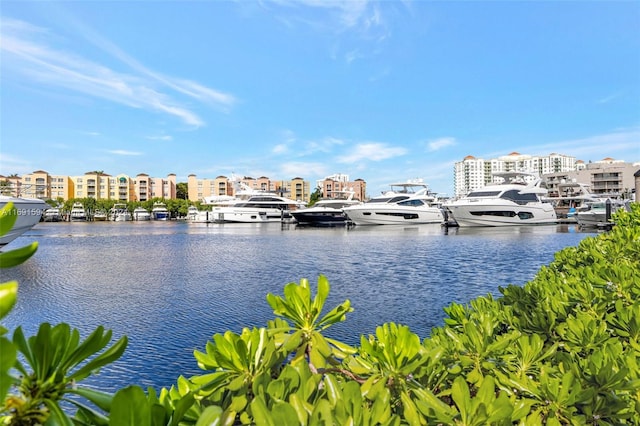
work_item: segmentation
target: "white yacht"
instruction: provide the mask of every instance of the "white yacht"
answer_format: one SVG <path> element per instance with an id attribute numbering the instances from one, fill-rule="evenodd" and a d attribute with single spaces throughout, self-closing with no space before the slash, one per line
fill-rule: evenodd
<path id="1" fill-rule="evenodd" d="M 131 221 L 132 217 L 131 212 L 127 209 L 127 205 L 123 203 L 117 203 L 110 209 L 109 220 L 120 222 L 121 221 Z"/>
<path id="2" fill-rule="evenodd" d="M 220 223 L 230 222 L 243 223 L 255 223 L 278 222 L 292 217 L 291 212 L 299 208 L 303 208 L 305 204 L 276 194 L 262 193 L 264 194 L 250 196 L 248 199 L 239 201 L 230 206 L 225 206 L 213 207 L 211 213 L 213 222 Z"/>
<path id="3" fill-rule="evenodd" d="M 11 196 L 0 195 L 0 208 L 4 208 L 7 204 L 11 203 L 16 210 L 16 220 L 11 229 L 5 234 L 0 236 L 0 246 L 7 244 L 35 226 L 40 220 L 44 212 L 49 206 L 42 200 L 34 198 L 11 197 Z"/>
<path id="4" fill-rule="evenodd" d="M 598 227 L 600 228 L 610 226 L 613 224 L 611 217 L 617 210 L 624 209 L 630 211 L 630 207 L 624 202 L 620 200 L 600 200 L 600 201 L 588 203 L 576 212 L 575 216 L 578 224 L 581 227 Z M 609 209 L 607 212 L 607 204 L 609 204 Z"/>
<path id="5" fill-rule="evenodd" d="M 305 207 L 305 203 L 284 197 L 276 193 L 261 190 L 257 190 L 250 188 L 242 182 L 237 182 L 239 189 L 236 193 L 236 197 L 223 196 L 205 198 L 203 204 L 214 206 L 209 214 L 212 222 L 219 223 L 235 222 L 236 223 L 258 223 L 279 222 L 285 219 L 292 219 L 291 212 L 297 209 Z"/>
<path id="6" fill-rule="evenodd" d="M 591 192 L 588 185 L 577 182 L 562 182 L 558 184 L 558 196 L 552 196 L 542 199 L 553 204 L 558 218 L 566 219 L 576 221 L 575 213 L 589 203 L 596 202 L 604 200 Z"/>
<path id="7" fill-rule="evenodd" d="M 151 220 L 151 213 L 143 207 L 139 206 L 140 207 L 137 207 L 133 210 L 132 217 L 134 221 L 147 221 Z"/>
<path id="8" fill-rule="evenodd" d="M 364 203 L 342 208 L 350 221 L 357 225 L 384 225 L 444 223 L 444 216 L 437 196 L 430 192 L 428 185 L 420 179 L 416 179 L 405 182 L 390 184 L 391 190 L 385 192 L 381 195 L 373 198 Z"/>
<path id="9" fill-rule="evenodd" d="M 292 211 L 291 214 L 299 225 L 318 226 L 343 226 L 347 224 L 348 218 L 346 214 L 342 209 L 348 206 L 358 205 L 363 202 L 353 199 L 354 192 L 348 192 L 346 197 L 327 198 L 317 201 L 313 206 Z"/>
<path id="10" fill-rule="evenodd" d="M 45 222 L 58 222 L 63 220 L 63 215 L 61 209 L 57 207 L 51 207 L 46 210 L 43 214 L 42 219 Z"/>
<path id="11" fill-rule="evenodd" d="M 78 202 L 74 202 L 70 213 L 70 221 L 86 221 L 87 219 L 87 215 L 84 207 L 82 203 Z"/>
<path id="12" fill-rule="evenodd" d="M 504 173 L 495 173 L 493 177 L 501 179 L 502 183 L 491 184 L 471 192 L 466 196 L 457 200 L 446 203 L 445 207 L 460 227 L 526 225 L 557 224 L 557 216 L 553 204 L 543 201 L 541 197 L 547 194 L 546 188 L 541 187 L 541 180 L 532 174 L 520 172 L 506 172 Z"/>
<path id="13" fill-rule="evenodd" d="M 151 213 L 151 218 L 154 220 L 165 221 L 169 219 L 170 217 L 170 213 L 167 209 L 166 204 L 165 204 L 161 202 L 154 202 L 153 207 Z"/>

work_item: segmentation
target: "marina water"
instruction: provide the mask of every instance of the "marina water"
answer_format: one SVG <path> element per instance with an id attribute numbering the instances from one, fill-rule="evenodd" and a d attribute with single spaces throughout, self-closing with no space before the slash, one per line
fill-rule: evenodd
<path id="1" fill-rule="evenodd" d="M 266 301 L 267 292 L 282 295 L 284 284 L 309 278 L 314 294 L 319 273 L 327 276 L 332 288 L 326 305 L 329 309 L 349 298 L 354 309 L 345 322 L 327 330 L 326 335 L 357 345 L 361 335 L 374 334 L 376 326 L 389 322 L 404 323 L 422 338 L 427 337 L 432 327 L 443 325 L 443 308 L 454 302 L 463 304 L 490 293 L 499 298 L 499 286 L 522 285 L 533 278 L 539 268 L 553 260 L 554 252 L 595 234 L 580 232 L 575 225 L 492 228 L 445 228 L 438 225 L 352 227 L 348 228 L 304 228 L 291 224 L 198 224 L 181 221 L 153 222 L 41 223 L 5 248 L 17 248 L 36 240 L 41 245 L 33 258 L 18 267 L 2 270 L 2 282 L 16 279 L 19 283 L 18 303 L 2 323 L 11 331 L 21 324 L 27 335 L 35 334 L 40 323 L 66 322 L 79 329 L 84 338 L 100 324 L 113 331 L 114 340 L 126 334 L 130 341 L 124 356 L 88 382 L 110 392 L 130 384 L 158 388 L 172 386 L 179 375 L 201 374 L 192 353 L 195 349 L 202 351 L 212 335 L 229 330 L 239 333 L 243 327 L 263 327 L 274 316 Z"/>

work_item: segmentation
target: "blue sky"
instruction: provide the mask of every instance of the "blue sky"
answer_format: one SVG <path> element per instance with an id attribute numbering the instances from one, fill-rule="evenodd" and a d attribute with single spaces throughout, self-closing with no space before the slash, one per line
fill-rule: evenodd
<path id="1" fill-rule="evenodd" d="M 366 180 L 370 196 L 387 188 L 387 183 L 422 177 L 436 192 L 453 194 L 453 164 L 468 155 L 489 159 L 515 151 L 539 156 L 556 152 L 593 162 L 608 156 L 630 162 L 640 161 L 640 1 L 455 2 L 433 1 L 142 1 L 2 1 L 0 8 L 0 174 L 24 174 L 43 169 L 52 174 L 79 175 L 91 170 L 162 177 L 174 172 L 180 182 L 192 173 L 203 179 L 229 175 L 266 176 L 276 180 L 301 177 L 312 182 L 335 172 Z"/>

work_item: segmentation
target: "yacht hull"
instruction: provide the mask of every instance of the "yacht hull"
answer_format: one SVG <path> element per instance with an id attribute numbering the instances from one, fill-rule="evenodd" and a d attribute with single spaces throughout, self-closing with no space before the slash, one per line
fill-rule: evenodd
<path id="1" fill-rule="evenodd" d="M 557 217 L 554 209 L 552 205 L 547 203 L 535 206 L 519 205 L 514 203 L 510 205 L 500 204 L 460 204 L 448 205 L 447 208 L 458 225 L 462 227 L 468 227 L 530 225 L 557 224 Z"/>
<path id="2" fill-rule="evenodd" d="M 416 208 L 415 209 L 404 207 L 395 209 L 393 205 L 385 206 L 368 206 L 366 203 L 362 205 L 345 208 L 344 211 L 350 221 L 357 225 L 388 225 L 444 223 L 444 217 L 442 212 L 438 207 Z"/>
<path id="3" fill-rule="evenodd" d="M 291 213 L 293 217 L 300 225 L 317 226 L 343 226 L 347 223 L 348 219 L 347 215 L 339 209 L 316 209 L 310 208 L 297 211 Z"/>
<path id="4" fill-rule="evenodd" d="M 44 201 L 37 199 L 0 196 L 0 208 L 4 207 L 7 203 L 11 202 L 16 210 L 17 218 L 12 228 L 5 234 L 0 237 L 0 245 L 6 245 L 24 233 L 29 230 L 39 222 L 45 210 L 49 207 Z"/>
<path id="5" fill-rule="evenodd" d="M 216 223 L 261 223 L 280 222 L 284 219 L 290 218 L 291 214 L 287 211 L 271 208 L 259 209 L 261 208 L 238 208 L 230 207 L 228 208 L 219 208 L 212 210 L 212 221 Z"/>

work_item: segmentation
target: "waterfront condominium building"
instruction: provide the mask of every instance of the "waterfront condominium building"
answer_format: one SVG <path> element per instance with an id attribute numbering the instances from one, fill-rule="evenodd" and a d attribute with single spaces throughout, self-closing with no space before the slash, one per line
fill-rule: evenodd
<path id="1" fill-rule="evenodd" d="M 188 191 L 188 199 L 194 201 L 202 200 L 206 197 L 219 196 L 233 196 L 233 189 L 229 179 L 225 176 L 218 176 L 213 179 L 204 178 L 199 180 L 195 174 L 190 174 L 187 181 Z"/>
<path id="2" fill-rule="evenodd" d="M 581 162 L 580 166 L 571 171 L 546 174 L 543 177 L 550 196 L 559 196 L 559 184 L 576 182 L 587 186 L 592 193 L 605 197 L 627 199 L 633 199 L 635 190 L 635 175 L 640 169 L 640 162 L 632 163 L 628 163 L 621 160 L 616 160 L 608 157 L 598 161 L 586 163 Z"/>
<path id="3" fill-rule="evenodd" d="M 459 197 L 463 196 L 471 191 L 482 187 L 492 182 L 493 173 L 516 171 L 532 173 L 541 176 L 547 173 L 559 172 L 576 170 L 576 157 L 553 153 L 546 156 L 537 156 L 525 155 L 515 152 L 507 155 L 488 160 L 481 159 L 470 155 L 454 165 L 454 196 Z"/>
<path id="4" fill-rule="evenodd" d="M 126 202 L 131 201 L 145 201 L 152 198 L 176 198 L 176 178 L 174 174 L 170 174 L 166 178 L 151 178 L 144 174 L 140 174 L 134 179 L 124 174 L 114 176 L 100 171 L 92 171 L 79 176 L 66 176 L 50 175 L 47 171 L 38 170 L 20 177 L 15 175 L 8 177 L 0 177 L 2 192 L 9 195 L 66 201 L 75 198 L 86 198 L 114 200 Z"/>
<path id="5" fill-rule="evenodd" d="M 338 174 L 326 177 L 322 180 L 317 181 L 318 188 L 320 188 L 322 198 L 343 198 L 346 192 L 354 192 L 353 198 L 364 202 L 366 195 L 366 182 L 361 179 L 357 179 L 354 181 L 350 181 L 348 175 Z"/>
<path id="6" fill-rule="evenodd" d="M 234 196 L 240 189 L 240 183 L 253 190 L 278 193 L 283 196 L 308 202 L 310 198 L 309 183 L 298 176 L 288 181 L 274 181 L 264 175 L 258 178 L 246 176 L 240 178 L 233 176 L 229 178 L 225 176 L 219 176 L 214 179 L 198 179 L 195 174 L 188 175 L 188 196 L 190 200 L 197 201 L 202 201 L 205 197 L 229 195 Z"/>
<path id="7" fill-rule="evenodd" d="M 38 170 L 31 174 L 23 176 L 14 175 L 7 177 L 0 176 L 0 183 L 3 195 L 7 195 L 45 199 L 67 199 L 71 198 L 73 193 L 71 180 L 69 176 L 65 176 L 49 175 L 46 171 Z"/>

